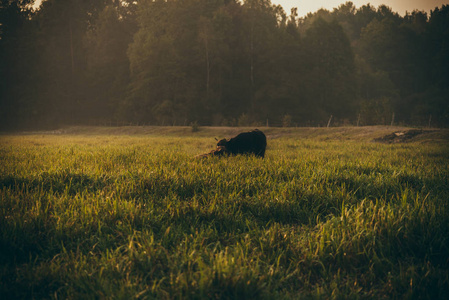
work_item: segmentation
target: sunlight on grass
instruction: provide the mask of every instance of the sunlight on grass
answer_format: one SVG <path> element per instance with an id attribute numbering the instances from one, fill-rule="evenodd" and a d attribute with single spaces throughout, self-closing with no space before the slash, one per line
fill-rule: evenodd
<path id="1" fill-rule="evenodd" d="M 445 144 L 406 144 L 388 145 L 358 141 L 300 139 L 290 136 L 270 140 L 266 159 L 242 156 L 223 158 L 192 159 L 195 155 L 208 151 L 215 144 L 209 136 L 200 137 L 31 135 L 27 136 L 3 136 L 0 146 L 0 262 L 0 289 L 8 298 L 81 298 L 94 296 L 101 298 L 214 298 L 381 297 L 441 297 L 448 292 L 449 215 L 448 148 Z"/>

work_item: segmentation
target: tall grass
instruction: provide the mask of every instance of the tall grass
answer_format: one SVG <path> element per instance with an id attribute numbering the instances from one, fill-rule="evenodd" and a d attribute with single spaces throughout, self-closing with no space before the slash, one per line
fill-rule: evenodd
<path id="1" fill-rule="evenodd" d="M 416 144 L 385 145 L 351 140 L 347 141 L 285 138 L 270 139 L 266 160 L 244 156 L 196 160 L 191 158 L 214 147 L 211 137 L 105 136 L 31 136 L 2 136 L 0 148 L 0 292 L 6 298 L 305 298 L 313 297 L 324 298 L 442 298 L 449 293 L 449 169 L 449 147 L 445 144 Z"/>

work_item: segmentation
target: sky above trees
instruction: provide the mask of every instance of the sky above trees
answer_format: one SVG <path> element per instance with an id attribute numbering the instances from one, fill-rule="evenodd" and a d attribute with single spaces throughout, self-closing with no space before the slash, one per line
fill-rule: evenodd
<path id="1" fill-rule="evenodd" d="M 398 12 L 400 15 L 404 15 L 406 11 L 411 12 L 414 10 L 422 10 L 429 12 L 435 8 L 440 6 L 443 4 L 449 4 L 449 0 L 353 0 L 354 6 L 359 7 L 369 3 L 375 7 L 384 4 L 392 8 L 393 11 Z M 324 8 L 328 10 L 332 10 L 347 1 L 344 0 L 272 0 L 272 4 L 280 4 L 288 15 L 293 7 L 298 8 L 298 15 L 301 17 L 311 13 L 315 12 L 321 8 Z M 37 7 L 45 0 L 36 0 L 34 6 Z"/>
<path id="2" fill-rule="evenodd" d="M 354 6 L 359 7 L 369 3 L 375 7 L 384 4 L 392 8 L 393 11 L 397 12 L 401 15 L 404 15 L 406 11 L 410 12 L 416 9 L 428 12 L 438 6 L 439 7 L 443 4 L 449 4 L 449 1 L 439 0 L 353 0 Z M 321 8 L 331 10 L 346 2 L 345 0 L 272 0 L 272 4 L 280 4 L 288 14 L 292 7 L 298 7 L 298 16 L 303 16 L 311 12 L 315 12 Z"/>

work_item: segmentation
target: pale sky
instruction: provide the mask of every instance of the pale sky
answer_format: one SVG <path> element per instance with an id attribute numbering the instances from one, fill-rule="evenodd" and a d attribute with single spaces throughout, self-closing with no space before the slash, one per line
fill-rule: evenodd
<path id="1" fill-rule="evenodd" d="M 449 4 L 449 0 L 444 1 L 442 0 L 373 0 L 369 1 L 363 0 L 351 0 L 357 8 L 369 3 L 373 6 L 377 8 L 379 5 L 384 4 L 392 8 L 393 12 L 397 12 L 401 15 L 404 15 L 406 11 L 410 12 L 416 9 L 426 11 L 428 13 L 436 7 L 441 7 L 442 4 Z M 321 8 L 327 9 L 331 11 L 348 0 L 270 0 L 274 4 L 280 4 L 284 9 L 287 14 L 289 14 L 292 7 L 298 7 L 298 15 L 301 17 L 310 12 L 315 12 Z M 35 7 L 39 6 L 42 0 L 36 0 Z"/>
<path id="2" fill-rule="evenodd" d="M 403 16 L 406 11 L 411 12 L 416 9 L 425 11 L 428 13 L 436 7 L 441 7 L 442 4 L 449 4 L 449 0 L 444 1 L 440 0 L 373 0 L 369 1 L 363 0 L 351 0 L 357 8 L 369 3 L 376 8 L 380 5 L 384 4 L 392 8 L 393 11 L 398 13 Z M 348 0 L 270 0 L 274 4 L 280 4 L 284 9 L 287 14 L 289 14 L 292 7 L 298 7 L 298 15 L 301 17 L 310 12 L 315 12 L 321 8 L 324 8 L 331 11 Z"/>

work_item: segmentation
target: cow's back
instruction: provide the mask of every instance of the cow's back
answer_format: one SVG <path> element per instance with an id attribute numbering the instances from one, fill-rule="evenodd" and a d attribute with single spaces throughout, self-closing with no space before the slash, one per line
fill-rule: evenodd
<path id="1" fill-rule="evenodd" d="M 250 132 L 241 133 L 228 141 L 226 146 L 231 153 L 236 154 L 252 153 L 258 156 L 264 157 L 266 146 L 266 137 L 264 133 L 257 129 Z"/>

